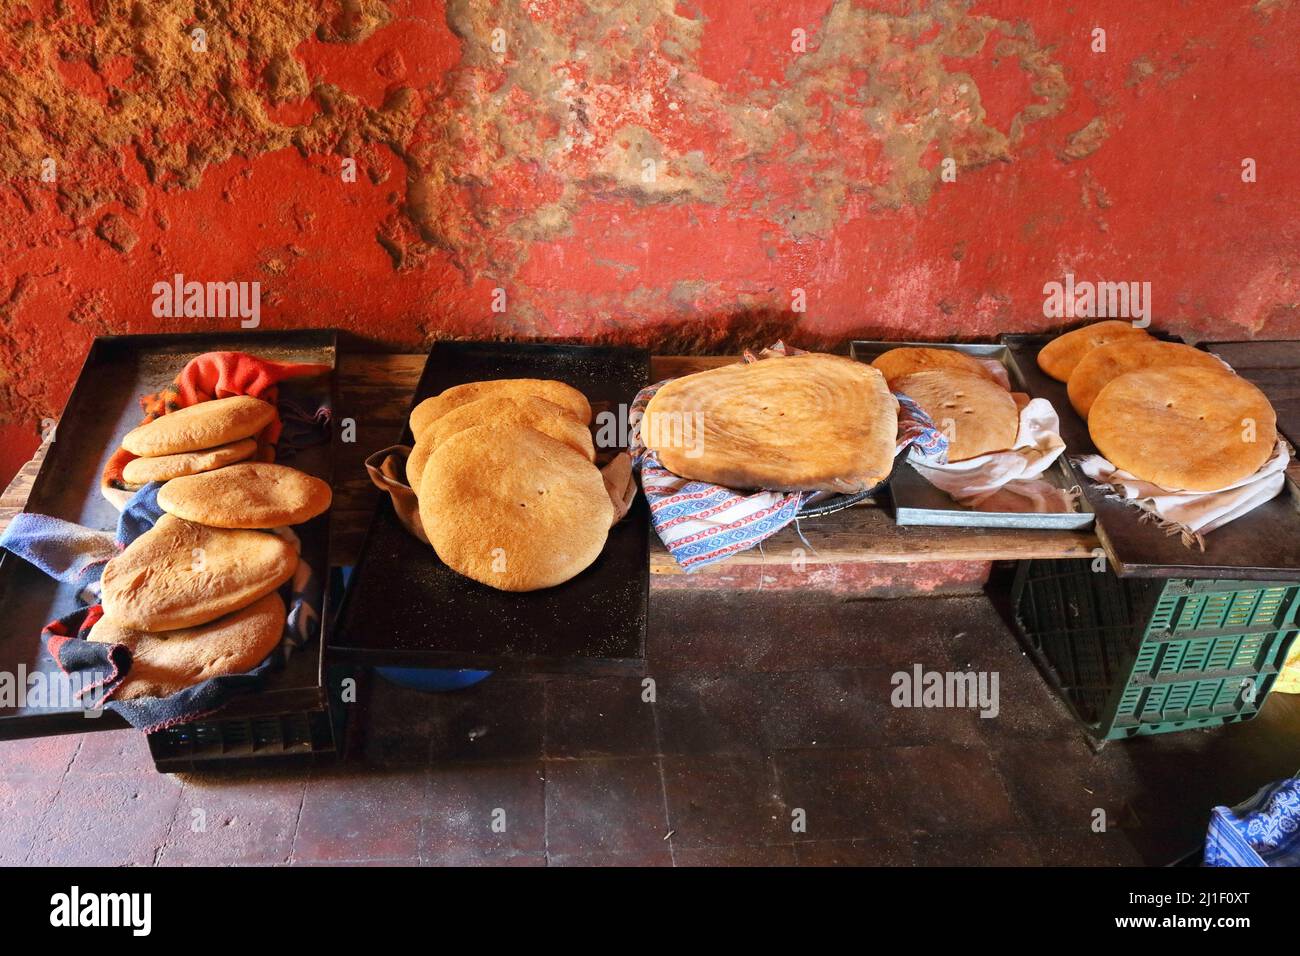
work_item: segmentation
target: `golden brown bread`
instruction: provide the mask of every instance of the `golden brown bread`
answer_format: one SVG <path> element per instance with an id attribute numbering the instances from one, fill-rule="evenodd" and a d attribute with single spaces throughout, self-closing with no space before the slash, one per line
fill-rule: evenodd
<path id="1" fill-rule="evenodd" d="M 431 442 L 434 447 L 452 434 L 480 424 L 520 424 L 534 429 L 571 446 L 590 461 L 595 462 L 595 451 L 589 427 L 575 420 L 572 411 L 550 401 L 531 395 L 493 395 L 458 406 L 430 423 L 417 437 L 420 442 Z"/>
<path id="2" fill-rule="evenodd" d="M 493 395 L 458 406 L 425 425 L 416 436 L 416 441 L 406 462 L 406 480 L 411 489 L 418 489 L 421 476 L 429 456 L 439 443 L 452 434 L 482 424 L 520 424 L 548 435 L 574 448 L 590 461 L 595 462 L 595 450 L 589 426 L 577 422 L 570 411 L 552 402 L 529 395 Z"/>
<path id="3" fill-rule="evenodd" d="M 1267 397 L 1254 385 L 1228 370 L 1187 366 L 1168 366 L 1138 370 L 1113 378 L 1097 396 L 1088 419 L 1089 432 L 1100 453 L 1119 469 L 1171 491 L 1214 491 L 1254 474 L 1271 457 L 1277 440 L 1276 415 Z"/>
<path id="4" fill-rule="evenodd" d="M 488 397 L 517 397 L 530 396 L 545 399 L 567 410 L 578 423 L 585 425 L 590 424 L 592 415 L 589 403 L 582 393 L 563 382 L 538 379 L 501 379 L 473 382 L 455 386 L 419 403 L 410 415 L 410 427 L 413 435 L 418 437 L 428 425 L 457 407 Z"/>
<path id="5" fill-rule="evenodd" d="M 123 468 L 123 479 L 131 485 L 141 485 L 154 481 L 167 481 L 174 478 L 205 472 L 251 458 L 257 450 L 257 442 L 252 437 L 205 450 L 153 457 L 139 457 L 127 462 Z"/>
<path id="6" fill-rule="evenodd" d="M 895 390 L 916 402 L 948 438 L 948 462 L 955 462 L 1014 447 L 1020 425 L 1016 401 L 1008 391 L 989 379 L 956 369 L 939 369 L 907 375 L 893 383 Z"/>
<path id="7" fill-rule="evenodd" d="M 898 379 L 916 372 L 940 369 L 955 369 L 979 375 L 996 383 L 997 379 L 991 371 L 975 358 L 958 350 L 922 347 L 899 347 L 880 354 L 871 364 L 883 374 L 892 389 Z"/>
<path id="8" fill-rule="evenodd" d="M 434 446 L 432 442 L 421 441 L 417 438 L 405 462 L 405 477 L 408 485 L 418 494 L 423 472 Z"/>
<path id="9" fill-rule="evenodd" d="M 261 462 L 244 462 L 213 471 L 172 479 L 158 491 L 158 504 L 167 512 L 187 520 L 215 527 L 253 529 L 278 527 L 302 523 L 329 509 L 332 497 L 330 486 L 322 480 L 287 466 Z"/>
<path id="10" fill-rule="evenodd" d="M 1144 331 L 1134 327 L 1130 321 L 1108 320 L 1088 325 L 1065 333 L 1048 342 L 1039 352 L 1036 362 L 1045 373 L 1061 382 L 1067 382 L 1074 369 L 1085 354 L 1095 348 L 1127 335 L 1147 335 Z"/>
<path id="11" fill-rule="evenodd" d="M 299 559 L 294 547 L 276 535 L 258 531 L 215 529 L 164 514 L 157 523 L 106 564 L 101 580 L 103 612 L 128 627 L 149 631 L 173 630 L 203 624 L 241 608 L 272 592 L 294 575 Z"/>
<path id="12" fill-rule="evenodd" d="M 1070 402 L 1079 415 L 1087 420 L 1093 401 L 1109 381 L 1123 374 L 1146 368 L 1176 366 L 1195 366 L 1221 371 L 1226 370 L 1226 366 L 1212 355 L 1186 345 L 1166 342 L 1147 336 L 1122 336 L 1115 340 L 1086 352 L 1076 366 L 1067 383 L 1067 391 Z"/>
<path id="13" fill-rule="evenodd" d="M 651 399 L 640 424 L 642 440 L 667 469 L 681 476 L 740 489 L 819 490 L 850 493 L 875 487 L 889 475 L 897 447 L 897 404 L 878 369 L 847 358 L 821 354 L 806 354 L 716 368 L 667 381 Z"/>
<path id="14" fill-rule="evenodd" d="M 527 591 L 558 585 L 582 572 L 602 553 L 614 509 L 599 470 L 581 454 L 561 442 L 523 425 L 480 425 L 452 434 L 437 446 L 425 466 L 418 492 L 421 522 L 439 558 L 457 572 L 492 587 L 509 591 Z"/>
<path id="15" fill-rule="evenodd" d="M 247 606 L 203 625 L 162 632 L 153 632 L 130 627 L 110 616 L 104 616 L 93 627 L 88 639 L 95 642 L 125 645 L 131 651 L 132 662 L 126 677 L 112 696 L 119 701 L 147 697 L 165 697 L 215 677 L 246 672 L 261 663 L 279 645 L 286 622 L 286 608 L 278 593 L 272 592 Z"/>
<path id="16" fill-rule="evenodd" d="M 235 396 L 198 403 L 163 415 L 130 431 L 123 437 L 122 447 L 131 454 L 143 457 L 155 457 L 209 449 L 254 436 L 275 419 L 277 410 L 269 403 L 247 396 Z"/>

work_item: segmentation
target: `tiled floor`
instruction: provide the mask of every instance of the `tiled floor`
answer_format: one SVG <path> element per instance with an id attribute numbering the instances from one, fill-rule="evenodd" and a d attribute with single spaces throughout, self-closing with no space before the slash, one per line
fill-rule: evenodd
<path id="1" fill-rule="evenodd" d="M 653 603 L 646 685 L 641 678 L 492 678 L 473 690 L 431 696 L 373 680 L 359 757 L 342 765 L 225 775 L 158 775 L 139 734 L 115 732 L 0 745 L 0 863 L 180 864 L 483 863 L 513 865 L 1135 864 L 1168 862 L 1198 843 L 1211 805 L 1239 801 L 1262 784 L 1300 770 L 1300 697 L 1275 696 L 1258 720 L 1216 731 L 1178 734 L 1090 750 L 988 602 L 980 596 L 897 601 L 842 601 L 786 594 L 665 594 Z M 1001 713 L 987 720 L 968 710 L 894 708 L 890 675 L 919 663 L 929 670 L 998 672 Z M 1105 832 L 1093 832 L 1098 810 L 1105 811 Z"/>

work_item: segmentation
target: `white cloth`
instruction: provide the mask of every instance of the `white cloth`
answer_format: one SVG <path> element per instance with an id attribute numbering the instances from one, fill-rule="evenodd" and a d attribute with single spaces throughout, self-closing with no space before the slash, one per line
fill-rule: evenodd
<path id="1" fill-rule="evenodd" d="M 923 477 L 962 505 L 979 511 L 1056 513 L 1071 511 L 1076 495 L 1040 477 L 1066 449 L 1059 435 L 1059 417 L 1047 399 L 1037 398 L 1029 401 L 1020 412 L 1018 433 L 1014 449 L 983 455 L 956 463 L 947 463 L 926 455 L 913 445 L 909 452 L 909 461 Z"/>
<path id="2" fill-rule="evenodd" d="M 1196 538 L 1218 528 L 1276 497 L 1284 487 L 1286 471 L 1291 459 L 1291 450 L 1285 441 L 1279 438 L 1273 454 L 1254 475 L 1217 490 L 1206 492 L 1172 491 L 1142 480 L 1117 468 L 1101 455 L 1085 456 L 1077 462 L 1086 475 L 1097 483 L 1108 487 L 1112 495 L 1156 516 L 1163 527 Z"/>

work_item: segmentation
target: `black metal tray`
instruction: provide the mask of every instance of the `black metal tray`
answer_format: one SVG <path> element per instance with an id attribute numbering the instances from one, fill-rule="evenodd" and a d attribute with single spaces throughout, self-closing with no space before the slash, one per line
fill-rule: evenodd
<path id="1" fill-rule="evenodd" d="M 25 511 L 57 517 L 101 530 L 115 530 L 119 513 L 99 492 L 99 475 L 124 434 L 140 423 L 139 397 L 168 385 L 192 357 L 210 351 L 242 351 L 280 361 L 336 364 L 336 332 L 332 330 L 162 334 L 98 337 L 91 346 L 36 478 Z M 45 682 L 59 681 L 61 672 L 45 650 L 40 635 L 45 624 L 79 607 L 72 586 L 56 582 L 23 560 L 0 551 L 0 672 L 40 672 Z M 323 641 L 317 641 L 294 654 L 285 668 L 269 674 L 263 693 L 239 696 L 212 719 L 232 714 L 248 717 L 318 710 L 326 706 L 321 676 Z M 82 706 L 62 707 L 0 707 L 0 740 L 123 728 L 129 725 L 113 712 L 92 712 Z M 301 541 L 303 558 L 324 578 L 328 568 L 329 513 L 294 529 Z M 280 396 L 304 403 L 329 401 L 335 409 L 335 375 L 282 382 Z M 333 443 L 302 451 L 291 464 L 325 480 L 332 481 Z"/>
<path id="2" fill-rule="evenodd" d="M 637 668 L 643 658 L 649 584 L 649 512 L 643 495 L 639 493 L 629 514 L 612 528 L 602 556 L 581 574 L 557 587 L 521 593 L 499 591 L 455 573 L 402 527 L 387 496 L 377 492 L 379 503 L 358 558 L 329 648 L 330 659 L 360 664 L 535 671 L 572 671 Z M 649 352 L 640 349 L 484 342 L 440 342 L 433 347 L 413 399 L 414 404 L 449 387 L 478 380 L 524 377 L 562 380 L 584 393 L 595 408 L 629 409 L 636 393 L 650 381 Z M 407 429 L 402 440 L 409 444 L 412 437 Z"/>
<path id="3" fill-rule="evenodd" d="M 1300 580 L 1300 516 L 1295 499 L 1288 490 L 1248 514 L 1205 535 L 1205 552 L 1184 547 L 1177 536 L 1168 536 L 1154 524 L 1141 521 L 1139 509 L 1111 498 L 1080 472 L 1080 485 L 1097 515 L 1096 532 L 1115 572 L 1122 577 L 1173 577 L 1263 580 Z M 1097 453 L 1084 420 L 1075 413 L 1069 401 L 1065 384 L 1048 377 L 1037 365 L 1037 353 L 1053 336 L 1013 334 L 1001 336 L 1030 394 L 1050 399 L 1058 413 L 1068 456 L 1075 457 Z"/>

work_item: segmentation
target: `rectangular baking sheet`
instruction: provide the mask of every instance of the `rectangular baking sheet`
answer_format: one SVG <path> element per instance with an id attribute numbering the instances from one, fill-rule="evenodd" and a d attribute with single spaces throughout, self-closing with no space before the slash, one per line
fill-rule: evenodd
<path id="1" fill-rule="evenodd" d="M 1074 511 L 1068 513 L 1032 514 L 1009 512 L 985 512 L 963 507 L 944 492 L 930 484 L 904 460 L 895 470 L 889 486 L 898 525 L 1085 530 L 1093 526 L 1095 515 L 1086 501 L 1080 498 Z M 868 341 L 862 340 L 851 343 L 850 355 L 856 360 L 869 363 L 882 353 L 901 347 L 949 348 L 980 359 L 995 359 L 1007 368 L 1013 390 L 1026 391 L 1010 361 L 1006 347 L 999 344 L 975 344 Z M 1062 489 L 1078 487 L 1080 483 L 1063 455 L 1044 473 L 1043 478 Z"/>
<path id="2" fill-rule="evenodd" d="M 1300 516 L 1293 482 L 1281 495 L 1244 516 L 1206 535 L 1204 552 L 1184 547 L 1177 536 L 1169 536 L 1153 523 L 1142 521 L 1139 509 L 1112 498 L 1081 474 L 1079 483 L 1097 515 L 1096 532 L 1115 572 L 1121 576 L 1209 578 L 1262 580 L 1300 580 Z M 1068 456 L 1079 457 L 1097 452 L 1084 420 L 1075 413 L 1067 398 L 1066 385 L 1047 376 L 1037 365 L 1037 353 L 1054 336 L 1014 334 L 1001 337 L 1031 395 L 1048 398 L 1057 409 Z"/>
<path id="3" fill-rule="evenodd" d="M 330 646 L 331 659 L 362 664 L 556 672 L 637 669 L 643 659 L 649 583 L 649 511 L 640 492 L 629 514 L 611 529 L 603 554 L 580 575 L 556 587 L 523 593 L 496 590 L 454 572 L 401 525 L 387 495 L 377 492 L 377 509 L 358 558 Z M 486 342 L 439 342 L 432 349 L 411 405 L 461 383 L 500 378 L 538 378 L 564 381 L 585 394 L 595 409 L 606 408 L 622 419 L 638 391 L 650 382 L 650 353 L 640 349 Z M 408 429 L 401 439 L 407 445 L 413 440 Z"/>
<path id="4" fill-rule="evenodd" d="M 336 367 L 336 334 L 332 329 L 274 332 L 193 333 L 99 337 L 92 344 L 37 475 L 25 511 L 53 516 L 99 530 L 114 531 L 120 513 L 99 493 L 99 475 L 125 433 L 141 422 L 140 396 L 157 391 L 170 383 L 191 358 L 208 351 L 242 351 L 279 361 L 320 363 Z M 46 686 L 61 681 L 61 672 L 46 651 L 40 635 L 45 624 L 80 607 L 72 587 L 52 580 L 27 562 L 0 551 L 0 674 L 40 673 Z M 292 656 L 286 667 L 269 674 L 263 693 L 238 696 L 216 717 L 273 715 L 323 707 L 321 640 L 317 640 Z M 83 706 L 0 707 L 0 740 L 123 728 L 129 725 L 107 710 L 95 717 Z M 303 557 L 324 580 L 328 570 L 329 513 L 294 529 L 301 541 Z M 302 405 L 327 403 L 334 409 L 334 375 L 282 382 L 279 396 Z M 330 482 L 334 457 L 332 443 L 305 450 L 292 459 L 292 465 Z M 322 607 L 322 619 L 329 620 L 328 609 Z"/>

